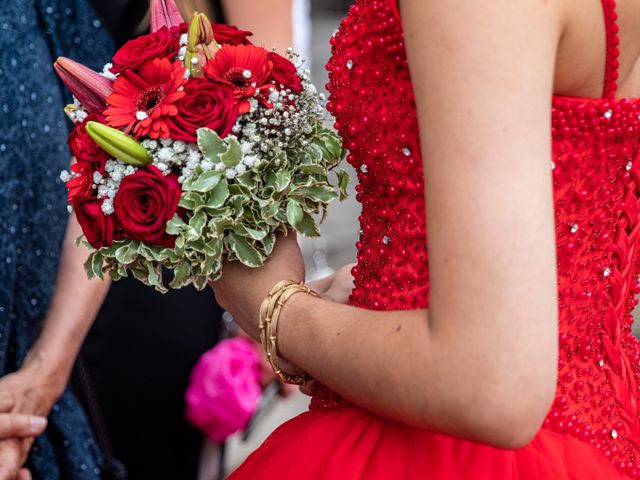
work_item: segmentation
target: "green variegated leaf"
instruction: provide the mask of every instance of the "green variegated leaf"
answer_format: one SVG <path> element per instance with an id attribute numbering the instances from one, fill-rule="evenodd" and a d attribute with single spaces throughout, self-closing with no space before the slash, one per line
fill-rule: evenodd
<path id="1" fill-rule="evenodd" d="M 137 240 L 129 243 L 127 250 L 124 256 L 123 265 L 127 265 L 131 263 L 136 259 L 138 255 L 138 251 L 140 244 Z"/>
<path id="2" fill-rule="evenodd" d="M 222 253 L 223 242 L 220 237 L 216 237 L 211 239 L 205 243 L 205 250 L 209 258 L 213 258 L 218 260 Z"/>
<path id="3" fill-rule="evenodd" d="M 207 221 L 207 216 L 204 211 L 200 211 L 194 215 L 189 222 L 189 226 L 194 230 L 198 239 L 202 235 L 203 229 Z"/>
<path id="4" fill-rule="evenodd" d="M 218 184 L 221 179 L 221 174 L 218 172 L 212 171 L 208 171 L 201 174 L 198 178 L 193 181 L 186 182 L 183 185 L 183 189 L 186 191 L 192 191 L 201 192 L 205 193 L 210 191 Z"/>
<path id="5" fill-rule="evenodd" d="M 207 128 L 202 128 L 197 131 L 197 141 L 199 149 L 205 157 L 215 165 L 220 162 L 219 156 L 226 151 L 226 145 L 216 132 Z"/>
<path id="6" fill-rule="evenodd" d="M 112 269 L 110 270 L 109 271 L 109 276 L 111 280 L 115 282 L 118 281 L 127 276 L 126 274 L 124 275 L 121 273 L 119 269 Z"/>
<path id="7" fill-rule="evenodd" d="M 310 164 L 306 165 L 301 165 L 298 169 L 299 172 L 301 172 L 309 174 L 322 175 L 326 175 L 326 167 L 316 164 Z"/>
<path id="8" fill-rule="evenodd" d="M 260 254 L 245 238 L 234 233 L 230 233 L 228 237 L 229 246 L 240 262 L 249 267 L 257 267 L 263 265 L 264 259 Z"/>
<path id="9" fill-rule="evenodd" d="M 242 160 L 243 156 L 240 144 L 233 138 L 228 138 L 227 140 L 228 146 L 227 150 L 222 154 L 220 155 L 220 159 L 224 164 L 228 168 L 232 168 L 238 165 Z"/>
<path id="10" fill-rule="evenodd" d="M 170 286 L 175 289 L 181 288 L 188 284 L 188 278 L 190 270 L 190 265 L 186 262 L 182 262 L 174 271 L 174 277 L 170 285 Z"/>
<path id="11" fill-rule="evenodd" d="M 276 189 L 276 174 L 273 172 L 269 172 L 266 177 L 266 178 L 264 186 L 265 191 L 270 188 Z"/>
<path id="12" fill-rule="evenodd" d="M 244 204 L 246 200 L 246 199 L 240 196 L 235 196 L 231 202 L 233 211 L 232 216 L 235 218 L 239 218 L 243 216 L 244 212 Z"/>
<path id="13" fill-rule="evenodd" d="M 167 224 L 167 230 L 166 230 L 169 235 L 177 235 L 188 226 L 179 215 L 175 215 Z"/>
<path id="14" fill-rule="evenodd" d="M 103 268 L 104 258 L 102 254 L 98 251 L 94 253 L 91 259 L 92 261 L 92 269 L 94 276 L 102 280 L 104 279 L 103 272 Z"/>
<path id="15" fill-rule="evenodd" d="M 243 224 L 236 224 L 233 229 L 233 231 L 236 235 L 244 237 L 249 237 L 254 240 L 258 240 L 259 241 L 264 239 L 266 235 L 266 232 L 250 228 Z"/>
<path id="16" fill-rule="evenodd" d="M 295 190 L 295 195 L 298 196 L 306 197 L 314 201 L 326 203 L 330 202 L 338 198 L 338 195 L 333 188 L 326 186 L 311 186 L 299 188 Z"/>
<path id="17" fill-rule="evenodd" d="M 322 137 L 324 141 L 325 147 L 329 152 L 332 158 L 342 158 L 342 144 L 338 136 L 334 134 L 330 133 L 327 135 Z"/>
<path id="18" fill-rule="evenodd" d="M 187 230 L 183 233 L 184 237 L 188 243 L 191 243 L 195 241 L 200 237 L 200 233 L 194 228 L 190 226 L 189 226 Z"/>
<path id="19" fill-rule="evenodd" d="M 288 222 L 291 226 L 295 228 L 302 221 L 303 215 L 303 211 L 301 207 L 300 203 L 292 199 L 290 199 L 287 204 L 287 218 Z"/>
<path id="20" fill-rule="evenodd" d="M 206 203 L 207 207 L 218 208 L 222 207 L 225 203 L 230 193 L 227 179 L 222 179 L 214 189 L 210 192 Z"/>
<path id="21" fill-rule="evenodd" d="M 350 181 L 350 177 L 347 171 L 343 170 L 338 171 L 338 180 L 339 196 L 340 202 L 344 200 L 349 197 L 347 191 Z"/>
<path id="22" fill-rule="evenodd" d="M 238 184 L 251 190 L 255 188 L 258 183 L 254 177 L 254 173 L 250 170 L 236 177 L 235 180 Z"/>
<path id="23" fill-rule="evenodd" d="M 196 289 L 202 291 L 206 287 L 208 283 L 208 279 L 207 276 L 201 275 L 194 278 L 193 284 Z"/>
<path id="24" fill-rule="evenodd" d="M 291 172 L 287 170 L 279 170 L 276 175 L 276 192 L 282 192 L 290 185 L 291 181 Z"/>
<path id="25" fill-rule="evenodd" d="M 158 287 L 160 286 L 161 277 L 160 272 L 160 267 L 155 265 L 154 266 L 154 262 L 146 261 L 145 266 L 148 272 L 148 285 Z"/>
<path id="26" fill-rule="evenodd" d="M 302 220 L 297 226 L 297 230 L 304 235 L 308 237 L 316 237 L 320 236 L 320 232 L 319 228 L 317 224 L 311 215 L 305 213 Z"/>
<path id="27" fill-rule="evenodd" d="M 179 206 L 188 210 L 194 210 L 196 207 L 196 202 L 191 199 L 185 197 L 187 196 L 182 196 L 179 202 Z"/>
<path id="28" fill-rule="evenodd" d="M 122 264 L 125 263 L 124 259 L 129 249 L 129 245 L 123 245 L 116 250 L 115 254 L 115 258 L 118 262 Z"/>
<path id="29" fill-rule="evenodd" d="M 275 244 L 276 236 L 273 234 L 268 234 L 263 241 L 262 241 L 266 255 L 269 256 L 272 254 Z"/>
<path id="30" fill-rule="evenodd" d="M 310 155 L 311 159 L 314 163 L 319 163 L 322 161 L 323 157 L 323 152 L 321 148 L 317 145 L 315 144 L 310 144 L 308 147 L 308 154 Z"/>
<path id="31" fill-rule="evenodd" d="M 224 217 L 214 222 L 214 228 L 217 235 L 222 236 L 227 228 L 231 227 L 233 223 L 232 220 L 228 217 Z"/>

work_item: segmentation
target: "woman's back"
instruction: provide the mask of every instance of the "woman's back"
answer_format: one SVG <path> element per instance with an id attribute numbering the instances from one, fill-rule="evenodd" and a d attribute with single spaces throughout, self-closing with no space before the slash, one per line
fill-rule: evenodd
<path id="1" fill-rule="evenodd" d="M 601 97 L 603 92 L 607 46 L 607 34 L 603 17 L 603 4 L 601 0 L 590 0 L 584 1 L 567 0 L 558 3 L 558 16 L 562 31 L 557 54 L 554 90 L 557 95 L 583 97 Z M 619 0 L 615 3 L 611 0 L 604 0 L 604 4 L 615 9 L 617 17 L 615 21 L 618 27 L 619 49 L 619 74 L 617 96 L 623 98 L 640 97 L 640 38 L 637 34 L 640 29 L 640 9 L 634 0 Z"/>

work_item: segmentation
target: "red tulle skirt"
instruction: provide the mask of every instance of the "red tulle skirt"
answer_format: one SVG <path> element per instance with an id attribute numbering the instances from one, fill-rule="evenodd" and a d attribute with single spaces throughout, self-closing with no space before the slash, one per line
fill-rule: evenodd
<path id="1" fill-rule="evenodd" d="M 413 428 L 376 416 L 355 406 L 334 410 L 315 410 L 304 413 L 282 425 L 228 479 L 233 480 L 446 480 L 466 479 L 473 480 L 585 480 L 626 479 L 597 448 L 587 443 L 543 429 L 528 447 L 517 450 L 503 450 L 472 442 Z"/>

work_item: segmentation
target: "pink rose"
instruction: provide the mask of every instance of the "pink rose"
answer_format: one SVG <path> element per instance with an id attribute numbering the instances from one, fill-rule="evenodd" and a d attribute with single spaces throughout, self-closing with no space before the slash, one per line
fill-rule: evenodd
<path id="1" fill-rule="evenodd" d="M 214 442 L 221 442 L 231 435 L 245 428 L 259 405 L 262 393 L 260 382 L 260 364 L 257 352 L 251 342 L 243 337 L 223 341 L 202 356 L 192 373 L 190 384 L 186 392 L 186 418 Z"/>

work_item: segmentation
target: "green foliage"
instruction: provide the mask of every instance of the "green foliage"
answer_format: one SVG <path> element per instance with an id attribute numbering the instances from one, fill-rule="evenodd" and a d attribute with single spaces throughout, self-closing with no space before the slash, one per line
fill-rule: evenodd
<path id="1" fill-rule="evenodd" d="M 318 121 L 304 142 L 288 149 L 267 153 L 261 163 L 233 179 L 227 179 L 224 174 L 213 170 L 203 171 L 199 166 L 194 177 L 184 182 L 179 213 L 167 225 L 167 233 L 177 236 L 175 249 L 163 248 L 129 240 L 115 241 L 112 246 L 93 252 L 85 265 L 88 276 L 102 278 L 107 272 L 112 279 L 117 280 L 129 274 L 162 292 L 168 291 L 162 280 L 162 266 L 175 272 L 170 288 L 179 288 L 191 284 L 200 289 L 204 289 L 209 281 L 221 277 L 223 260 L 238 261 L 250 267 L 260 267 L 273 252 L 277 233 L 295 230 L 306 236 L 317 236 L 321 233 L 316 218 L 324 218 L 330 201 L 346 198 L 349 175 L 338 167 L 344 158 L 341 142 L 334 132 L 326 128 Z M 214 131 L 205 128 L 198 130 L 198 146 L 204 157 L 213 165 L 223 163 L 227 169 L 237 165 L 243 161 L 242 147 L 233 136 L 222 140 Z"/>

